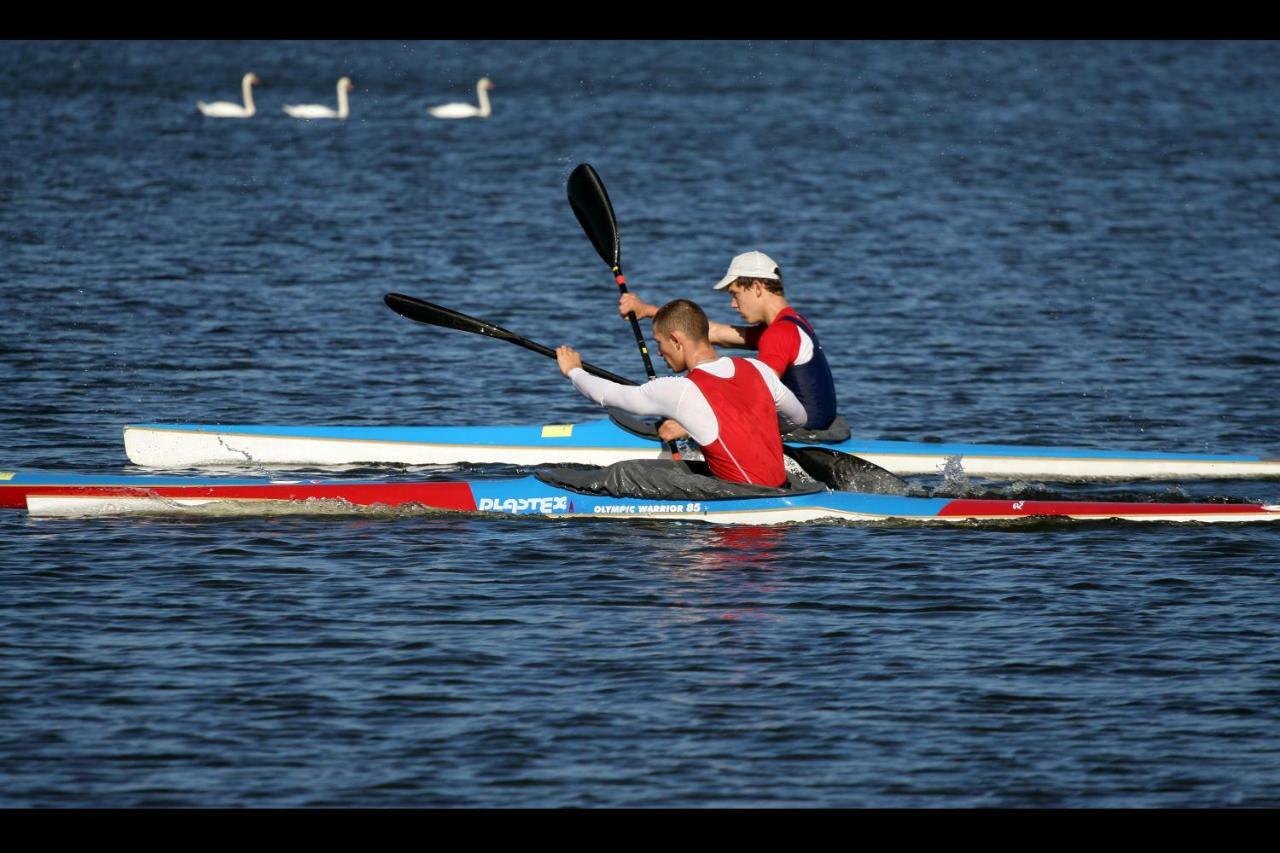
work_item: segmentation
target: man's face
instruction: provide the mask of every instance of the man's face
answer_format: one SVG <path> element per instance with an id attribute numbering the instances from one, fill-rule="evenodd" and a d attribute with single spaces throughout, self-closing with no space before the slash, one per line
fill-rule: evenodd
<path id="1" fill-rule="evenodd" d="M 739 313 L 748 324 L 753 324 L 761 322 L 766 318 L 763 303 L 764 288 L 760 283 L 754 281 L 749 285 L 731 284 L 728 288 L 731 299 L 731 307 Z"/>
<path id="2" fill-rule="evenodd" d="M 686 357 L 682 341 L 677 333 L 675 336 L 654 329 L 654 340 L 658 345 L 660 353 L 673 372 L 683 372 L 686 368 Z"/>

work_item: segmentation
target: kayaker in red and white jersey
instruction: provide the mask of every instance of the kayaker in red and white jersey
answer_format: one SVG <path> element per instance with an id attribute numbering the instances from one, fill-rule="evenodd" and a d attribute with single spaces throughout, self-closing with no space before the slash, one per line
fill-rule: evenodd
<path id="1" fill-rule="evenodd" d="M 569 346 L 560 346 L 555 353 L 561 370 L 581 393 L 603 406 L 613 406 L 639 416 L 656 415 L 669 418 L 659 426 L 659 436 L 667 442 L 688 436 L 699 444 L 713 475 L 728 481 L 775 487 L 785 485 L 787 477 L 784 465 L 780 429 L 787 430 L 806 422 L 805 408 L 769 367 L 757 359 L 721 357 L 709 342 L 707 316 L 697 304 L 680 298 L 664 306 L 653 315 L 653 333 L 660 352 L 671 369 L 687 375 L 657 378 L 639 386 L 622 385 L 585 373 L 579 354 Z"/>
<path id="2" fill-rule="evenodd" d="M 812 432 L 831 429 L 838 416 L 834 381 L 826 358 L 813 327 L 790 306 L 785 296 L 779 267 L 770 257 L 757 250 L 734 256 L 725 276 L 713 288 L 717 290 L 728 289 L 732 305 L 750 325 L 742 327 L 714 322 L 709 322 L 709 342 L 713 345 L 757 349 L 759 360 L 767 364 L 800 401 L 808 413 L 803 428 Z M 630 292 L 620 297 L 619 310 L 623 317 L 634 311 L 638 319 L 653 317 L 658 309 Z"/>

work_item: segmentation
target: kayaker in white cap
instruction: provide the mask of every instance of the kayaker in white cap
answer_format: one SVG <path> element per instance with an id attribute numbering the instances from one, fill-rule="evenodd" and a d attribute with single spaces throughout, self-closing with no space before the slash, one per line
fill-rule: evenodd
<path id="1" fill-rule="evenodd" d="M 732 306 L 750 326 L 739 326 L 710 322 L 709 339 L 713 345 L 758 349 L 758 359 L 768 365 L 799 400 L 809 415 L 803 429 L 812 432 L 842 430 L 847 438 L 847 427 L 841 419 L 837 426 L 838 413 L 833 377 L 817 336 L 810 324 L 789 305 L 784 293 L 780 268 L 769 256 L 759 251 L 750 251 L 734 257 L 725 276 L 713 288 L 729 291 Z M 623 317 L 634 311 L 638 318 L 652 318 L 659 309 L 631 293 L 620 296 L 619 310 Z"/>

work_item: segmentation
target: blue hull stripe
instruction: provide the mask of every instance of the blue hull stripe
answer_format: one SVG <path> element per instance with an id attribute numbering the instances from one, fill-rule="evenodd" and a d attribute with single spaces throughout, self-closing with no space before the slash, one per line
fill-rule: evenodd
<path id="1" fill-rule="evenodd" d="M 658 500 L 635 498 L 617 498 L 577 493 L 555 488 L 532 477 L 511 480 L 471 481 L 471 488 L 479 510 L 519 514 L 557 514 L 590 515 L 617 517 L 642 511 L 649 512 L 689 513 L 711 516 L 717 513 L 759 511 L 783 508 L 818 508 L 896 517 L 929 517 L 938 515 L 952 499 L 887 496 L 847 492 L 824 492 L 780 498 L 722 499 L 695 501 L 682 499 Z"/>

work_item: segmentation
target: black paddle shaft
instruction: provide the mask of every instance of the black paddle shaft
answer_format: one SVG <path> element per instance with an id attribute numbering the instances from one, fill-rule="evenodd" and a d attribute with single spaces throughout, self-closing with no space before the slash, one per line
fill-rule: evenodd
<path id="1" fill-rule="evenodd" d="M 621 293 L 627 293 L 626 279 L 621 267 L 619 233 L 612 205 L 607 192 L 598 174 L 589 164 L 584 163 L 577 166 L 570 175 L 567 187 L 568 198 L 577 219 L 600 256 L 610 267 Z M 634 312 L 629 312 L 627 316 L 643 360 L 647 375 L 651 379 L 656 377 L 646 341 Z"/>
<path id="2" fill-rule="evenodd" d="M 402 316 L 426 324 L 484 335 L 509 342 L 553 359 L 557 358 L 555 349 L 533 341 L 495 325 L 416 298 L 395 293 L 389 293 L 384 296 L 384 301 L 389 308 Z M 635 381 L 583 362 L 582 367 L 587 373 L 624 385 L 638 385 Z"/>

